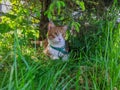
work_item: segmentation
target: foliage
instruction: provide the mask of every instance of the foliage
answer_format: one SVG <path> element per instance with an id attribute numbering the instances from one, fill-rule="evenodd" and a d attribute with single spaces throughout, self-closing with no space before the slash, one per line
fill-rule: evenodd
<path id="1" fill-rule="evenodd" d="M 11 1 L 13 9 L 9 13 L 5 13 L 1 16 L 2 20 L 0 23 L 0 89 L 3 90 L 9 89 L 10 90 L 26 90 L 43 90 L 41 89 L 50 90 L 58 89 L 59 90 L 63 89 L 90 90 L 88 89 L 95 90 L 109 90 L 114 89 L 112 90 L 120 89 L 120 64 L 119 66 L 120 60 L 120 30 L 120 24 L 115 22 L 118 17 L 119 11 L 119 7 L 117 6 L 117 2 L 107 8 L 107 11 L 103 12 L 103 15 L 96 14 L 96 10 L 89 12 L 88 7 L 86 7 L 86 1 L 78 0 L 56 0 L 51 3 L 47 11 L 44 13 L 48 18 L 53 20 L 56 24 L 60 25 L 67 24 L 69 28 L 68 27 L 67 39 L 69 43 L 71 49 L 70 54 L 70 58 L 68 61 L 64 62 L 60 60 L 55 61 L 51 60 L 42 53 L 43 48 L 35 45 L 31 45 L 30 40 L 31 38 L 35 40 L 39 37 L 38 34 L 39 34 L 38 30 L 37 23 L 42 22 L 40 17 L 41 15 L 42 5 L 41 0 L 25 0 L 24 3 L 20 3 L 21 0 L 13 1 L 15 0 Z M 72 36 L 70 31 L 73 26 L 74 28 L 74 33 Z M 77 11 L 77 14 L 74 15 L 72 14 Z M 88 0 L 94 2 L 94 0 Z M 73 5 L 75 7 L 70 7 Z"/>

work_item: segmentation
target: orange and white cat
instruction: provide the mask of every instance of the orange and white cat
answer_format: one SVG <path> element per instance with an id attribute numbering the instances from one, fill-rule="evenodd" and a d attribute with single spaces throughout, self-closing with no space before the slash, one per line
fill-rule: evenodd
<path id="1" fill-rule="evenodd" d="M 67 28 L 67 26 L 55 26 L 53 22 L 51 20 L 48 24 L 48 31 L 47 35 L 46 44 L 44 44 L 45 46 L 45 48 L 43 52 L 47 55 L 52 59 L 54 60 L 62 58 L 60 59 L 64 60 L 67 60 L 68 58 L 68 51 L 66 49 L 65 36 Z"/>

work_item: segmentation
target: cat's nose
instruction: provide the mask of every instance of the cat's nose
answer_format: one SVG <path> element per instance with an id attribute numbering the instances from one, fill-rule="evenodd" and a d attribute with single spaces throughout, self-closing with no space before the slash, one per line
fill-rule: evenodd
<path id="1" fill-rule="evenodd" d="M 61 41 L 60 37 L 59 40 L 60 41 Z"/>

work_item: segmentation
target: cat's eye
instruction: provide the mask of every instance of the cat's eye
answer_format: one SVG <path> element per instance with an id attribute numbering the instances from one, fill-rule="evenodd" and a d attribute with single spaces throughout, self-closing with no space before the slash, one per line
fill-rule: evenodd
<path id="1" fill-rule="evenodd" d="M 55 31 L 55 35 L 58 36 L 60 34 L 56 32 Z"/>

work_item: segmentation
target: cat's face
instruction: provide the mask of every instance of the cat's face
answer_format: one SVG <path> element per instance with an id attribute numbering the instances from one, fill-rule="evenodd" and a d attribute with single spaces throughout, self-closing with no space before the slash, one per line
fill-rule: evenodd
<path id="1" fill-rule="evenodd" d="M 65 41 L 65 36 L 67 28 L 67 26 L 63 26 L 57 27 L 59 26 L 55 26 L 53 22 L 49 22 L 48 27 L 48 40 L 53 43 L 56 44 L 54 43 L 58 44 L 61 43 Z"/>

